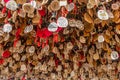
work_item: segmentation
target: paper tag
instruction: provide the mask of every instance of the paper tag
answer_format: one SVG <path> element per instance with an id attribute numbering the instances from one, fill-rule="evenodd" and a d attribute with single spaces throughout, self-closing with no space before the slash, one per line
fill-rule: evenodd
<path id="1" fill-rule="evenodd" d="M 35 47 L 33 46 L 32 45 L 29 49 L 29 53 L 34 53 L 35 51 Z"/>
<path id="2" fill-rule="evenodd" d="M 109 10 L 107 10 L 107 12 L 109 16 L 109 18 L 114 18 L 114 17 L 113 13 Z"/>
<path id="3" fill-rule="evenodd" d="M 66 7 L 68 11 L 72 11 L 73 10 L 75 6 L 74 3 L 69 3 L 71 4 L 67 5 L 67 7 Z"/>
<path id="4" fill-rule="evenodd" d="M 11 0 L 7 2 L 6 5 L 7 8 L 13 11 L 17 9 L 18 8 L 17 3 L 13 0 Z"/>
<path id="5" fill-rule="evenodd" d="M 58 27 L 58 25 L 54 22 L 53 22 L 49 24 L 48 29 L 49 31 L 53 32 L 57 31 Z"/>
<path id="6" fill-rule="evenodd" d="M 32 1 L 30 2 L 33 7 L 36 8 L 36 1 Z"/>
<path id="7" fill-rule="evenodd" d="M 100 10 L 96 13 L 98 14 L 98 18 L 102 20 L 108 20 L 109 18 L 109 17 L 108 13 L 104 10 Z"/>
<path id="8" fill-rule="evenodd" d="M 25 26 L 24 33 L 28 33 L 32 31 L 33 29 L 33 25 L 30 25 L 26 27 Z"/>
<path id="9" fill-rule="evenodd" d="M 59 5 L 62 6 L 66 6 L 67 5 L 67 1 L 59 1 Z"/>
<path id="10" fill-rule="evenodd" d="M 21 69 L 19 70 L 24 71 L 26 70 L 26 65 L 22 64 L 24 65 L 21 65 Z"/>
<path id="11" fill-rule="evenodd" d="M 119 58 L 118 52 L 116 51 L 112 51 L 111 55 L 111 59 L 115 60 Z"/>
<path id="12" fill-rule="evenodd" d="M 5 24 L 3 27 L 3 31 L 8 33 L 12 31 L 12 25 L 8 23 L 9 24 Z"/>
<path id="13" fill-rule="evenodd" d="M 57 21 L 57 25 L 60 27 L 67 27 L 68 25 L 68 20 L 64 17 L 59 17 Z"/>
<path id="14" fill-rule="evenodd" d="M 104 42 L 104 36 L 100 35 L 99 37 L 98 35 L 98 42 L 101 42 L 99 43 Z"/>

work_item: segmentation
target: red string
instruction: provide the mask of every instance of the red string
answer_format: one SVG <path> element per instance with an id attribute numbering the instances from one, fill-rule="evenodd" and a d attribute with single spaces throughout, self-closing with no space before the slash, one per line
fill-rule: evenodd
<path id="1" fill-rule="evenodd" d="M 45 45 L 48 45 L 48 40 L 47 38 Z"/>
<path id="2" fill-rule="evenodd" d="M 77 7 L 74 2 L 74 14 L 78 13 L 77 12 Z"/>
<path id="3" fill-rule="evenodd" d="M 16 38 L 14 41 L 14 45 L 12 46 L 16 47 L 16 44 L 19 39 L 21 31 L 21 30 L 22 29 L 18 28 L 15 36 Z"/>
<path id="4" fill-rule="evenodd" d="M 40 42 L 38 40 L 37 46 L 40 47 Z"/>
<path id="5" fill-rule="evenodd" d="M 53 37 L 53 41 L 57 43 L 58 41 L 58 34 L 54 34 Z"/>
<path id="6" fill-rule="evenodd" d="M 24 75 L 22 78 L 22 80 L 26 80 Z"/>
<path id="7" fill-rule="evenodd" d="M 67 1 L 70 3 L 74 1 L 72 0 Z"/>
<path id="8" fill-rule="evenodd" d="M 8 14 L 8 18 L 12 17 L 11 16 L 11 11 L 9 9 Z"/>
<path id="9" fill-rule="evenodd" d="M 65 18 L 68 13 L 68 11 L 64 8 L 66 7 L 62 7 L 61 10 L 63 18 L 64 16 Z"/>
<path id="10" fill-rule="evenodd" d="M 58 64 L 59 60 L 57 60 L 57 55 L 54 56 L 55 60 L 55 66 L 58 67 Z"/>
<path id="11" fill-rule="evenodd" d="M 42 48 L 46 47 L 45 46 L 45 43 L 42 43 Z"/>

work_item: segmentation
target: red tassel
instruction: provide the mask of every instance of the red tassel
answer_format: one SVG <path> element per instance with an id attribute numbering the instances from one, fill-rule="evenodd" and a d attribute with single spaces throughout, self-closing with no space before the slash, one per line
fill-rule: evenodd
<path id="1" fill-rule="evenodd" d="M 38 11 L 41 16 L 45 16 L 46 12 L 45 14 L 45 10 L 41 9 L 43 10 L 40 10 Z"/>
<path id="2" fill-rule="evenodd" d="M 5 6 L 2 10 L 3 15 L 6 11 L 6 7 Z"/>
<path id="3" fill-rule="evenodd" d="M 7 50 L 5 51 L 4 52 L 2 56 L 4 57 L 2 58 L 8 58 L 10 56 L 10 52 Z"/>
<path id="4" fill-rule="evenodd" d="M 4 63 L 4 60 L 2 59 L 0 59 L 0 65 Z"/>

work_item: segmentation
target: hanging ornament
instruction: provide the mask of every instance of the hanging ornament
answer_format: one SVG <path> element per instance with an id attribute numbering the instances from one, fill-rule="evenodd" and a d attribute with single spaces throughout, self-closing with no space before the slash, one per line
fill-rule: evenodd
<path id="1" fill-rule="evenodd" d="M 96 13 L 98 14 L 98 18 L 102 20 L 108 20 L 109 18 L 109 17 L 108 13 L 104 10 L 100 10 Z"/>
<path id="2" fill-rule="evenodd" d="M 60 8 L 59 1 L 55 0 L 53 1 L 52 1 L 50 5 L 53 12 L 54 11 L 58 11 Z"/>
<path id="3" fill-rule="evenodd" d="M 117 3 L 113 3 L 111 7 L 113 10 L 118 10 L 119 8 L 119 4 Z"/>
<path id="4" fill-rule="evenodd" d="M 36 2 L 37 1 L 33 0 L 29 3 L 35 8 L 36 8 Z"/>
<path id="5" fill-rule="evenodd" d="M 59 1 L 59 5 L 62 6 L 66 6 L 67 4 L 67 0 L 63 0 L 65 1 Z"/>
<path id="6" fill-rule="evenodd" d="M 20 9 L 18 15 L 23 18 L 25 18 L 26 14 L 26 12 L 22 9 Z"/>
<path id="7" fill-rule="evenodd" d="M 69 26 L 72 27 L 76 27 L 77 24 L 76 23 L 75 19 L 70 19 L 69 22 Z"/>
<path id="8" fill-rule="evenodd" d="M 29 51 L 28 49 L 29 53 L 34 53 L 35 52 L 35 48 L 36 47 L 33 46 L 29 47 Z"/>
<path id="9" fill-rule="evenodd" d="M 30 3 L 27 3 L 23 4 L 22 9 L 25 11 L 23 12 L 29 13 L 33 13 L 34 12 L 34 8 Z"/>
<path id="10" fill-rule="evenodd" d="M 87 3 L 87 9 L 90 9 L 94 7 L 96 5 L 90 4 L 92 3 Z"/>
<path id="11" fill-rule="evenodd" d="M 1 28 L 0 30 L 0 36 L 3 36 L 4 34 L 4 32 Z"/>
<path id="12" fill-rule="evenodd" d="M 23 64 L 23 66 L 22 64 L 20 70 L 22 71 L 26 71 L 27 67 L 26 69 L 26 65 Z"/>
<path id="13" fill-rule="evenodd" d="M 18 8 L 17 4 L 14 0 L 10 0 L 6 3 L 6 7 L 11 10 L 14 11 Z"/>
<path id="14" fill-rule="evenodd" d="M 112 51 L 111 54 L 111 59 L 114 60 L 118 59 L 119 57 L 118 52 L 116 51 Z"/>
<path id="15" fill-rule="evenodd" d="M 114 18 L 114 17 L 113 13 L 109 10 L 107 10 L 107 11 L 109 18 Z"/>
<path id="16" fill-rule="evenodd" d="M 51 46 L 47 45 L 43 48 L 44 53 L 45 52 L 49 51 L 50 47 Z"/>
<path id="17" fill-rule="evenodd" d="M 75 6 L 74 3 L 71 3 L 67 5 L 66 8 L 68 11 L 72 11 L 73 10 Z"/>
<path id="18" fill-rule="evenodd" d="M 3 31 L 8 33 L 12 31 L 12 25 L 8 23 L 3 26 Z"/>
<path id="19" fill-rule="evenodd" d="M 98 37 L 98 41 L 99 43 L 104 42 L 104 36 L 103 35 L 99 35 Z"/>
<path id="20" fill-rule="evenodd" d="M 68 25 L 68 20 L 64 17 L 59 17 L 57 20 L 57 25 L 60 27 L 67 27 Z"/>
<path id="21" fill-rule="evenodd" d="M 49 24 L 48 29 L 50 32 L 53 32 L 57 31 L 58 27 L 57 23 L 55 22 L 53 22 Z"/>
<path id="22" fill-rule="evenodd" d="M 33 29 L 33 25 L 30 25 L 26 27 L 25 26 L 24 33 L 28 33 L 32 31 Z"/>

